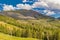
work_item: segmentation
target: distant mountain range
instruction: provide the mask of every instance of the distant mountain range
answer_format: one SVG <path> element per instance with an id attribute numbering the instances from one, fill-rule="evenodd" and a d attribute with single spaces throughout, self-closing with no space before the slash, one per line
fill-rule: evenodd
<path id="1" fill-rule="evenodd" d="M 40 18 L 44 19 L 42 18 L 47 19 L 54 19 L 54 17 L 47 16 L 37 12 L 32 10 L 17 10 L 15 11 L 6 11 L 0 12 L 0 15 L 4 15 L 12 17 L 16 19 L 42 19 Z"/>

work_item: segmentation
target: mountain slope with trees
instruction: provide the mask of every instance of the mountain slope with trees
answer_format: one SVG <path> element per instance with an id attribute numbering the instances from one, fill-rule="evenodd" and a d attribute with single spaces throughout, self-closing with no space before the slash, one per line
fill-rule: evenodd
<path id="1" fill-rule="evenodd" d="M 12 38 L 15 38 L 13 36 L 18 37 L 18 38 L 32 38 L 32 39 L 28 39 L 28 40 L 35 40 L 35 39 L 38 40 L 39 39 L 39 40 L 60 40 L 60 20 L 56 19 L 52 17 L 44 15 L 38 13 L 39 12 L 31 11 L 30 9 L 28 12 L 27 10 L 21 10 L 21 11 L 5 11 L 5 12 L 0 12 L 0 33 L 3 33 L 4 36 L 6 34 L 12 36 Z M 28 17 L 28 19 L 24 18 L 24 17 Z M 35 19 L 30 19 L 30 17 Z M 19 15 L 20 16 L 19 18 L 17 17 Z M 11 40 L 14 40 L 14 39 L 11 39 Z M 33 15 L 32 17 L 31 15 Z M 23 40 L 25 40 L 25 39 L 23 39 Z M 31 12 L 33 12 L 31 13 Z M 31 13 L 31 15 L 30 14 Z M 32 13 L 34 13 L 32 14 Z M 23 16 L 25 16 L 23 17 Z M 35 38 L 33 39 L 33 38 Z M 15 17 L 16 16 L 16 17 Z M 28 16 L 29 16 L 29 17 Z M 1 35 L 1 34 L 0 34 Z M 8 40 L 8 39 L 7 40 Z M 21 39 L 22 40 L 22 39 Z M 27 39 L 26 40 L 27 40 Z"/>

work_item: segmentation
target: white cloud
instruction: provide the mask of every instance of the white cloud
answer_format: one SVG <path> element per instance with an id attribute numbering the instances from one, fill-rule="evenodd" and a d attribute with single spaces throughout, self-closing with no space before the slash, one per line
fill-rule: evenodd
<path id="1" fill-rule="evenodd" d="M 27 0 L 23 0 L 23 2 L 27 2 Z"/>
<path id="2" fill-rule="evenodd" d="M 17 4 L 17 6 L 16 4 L 17 8 L 22 9 L 31 10 L 32 8 L 32 6 L 28 4 Z"/>
<path id="3" fill-rule="evenodd" d="M 48 3 L 49 9 L 53 9 L 51 10 L 56 9 L 60 10 L 60 5 L 58 4 L 50 3 L 49 5 Z"/>
<path id="4" fill-rule="evenodd" d="M 59 9 L 60 11 L 60 0 L 37 0 L 40 2 L 36 2 L 32 4 L 34 5 L 24 4 L 17 4 L 17 8 L 15 9 L 25 9 L 29 10 L 33 8 L 44 8 L 52 10 L 55 9 Z M 6 5 L 3 7 L 5 11 L 5 9 L 9 10 L 13 10 L 15 8 L 11 5 Z M 27 0 L 23 0 L 23 2 L 27 2 Z M 7 7 L 8 7 L 8 8 L 7 9 Z"/>
<path id="5" fill-rule="evenodd" d="M 54 11 L 46 10 L 44 10 L 44 13 L 47 13 L 45 15 L 51 16 L 49 15 L 54 15 L 56 13 Z"/>
<path id="6" fill-rule="evenodd" d="M 46 15 L 54 15 L 56 13 L 53 11 L 49 11 L 52 10 L 57 10 L 55 9 L 60 10 L 60 0 L 38 0 L 38 1 L 33 3 L 32 5 L 26 4 L 17 4 L 16 7 L 14 7 L 11 5 L 4 5 L 3 8 L 4 11 L 8 11 L 18 9 L 23 9 L 30 10 L 34 8 L 45 8 L 47 10 L 44 10 L 44 13 L 46 13 Z M 23 2 L 27 2 L 27 0 L 23 0 Z M 1 5 L 1 4 L 0 3 L 0 5 Z"/>
<path id="7" fill-rule="evenodd" d="M 39 0 L 23 0 L 23 2 L 35 2 L 33 1 L 37 2 Z"/>
<path id="8" fill-rule="evenodd" d="M 15 10 L 15 7 L 11 6 L 13 5 L 8 5 L 4 4 L 3 9 L 5 11 Z"/>
<path id="9" fill-rule="evenodd" d="M 53 9 L 51 10 L 56 9 L 60 10 L 60 0 L 40 0 L 43 1 L 49 6 L 49 9 Z"/>
<path id="10" fill-rule="evenodd" d="M 60 4 L 60 0 L 40 0 L 42 1 L 46 1 L 44 2 L 51 3 Z"/>
<path id="11" fill-rule="evenodd" d="M 35 2 L 31 5 L 27 4 L 17 4 L 17 7 L 21 9 L 25 9 L 29 10 L 33 8 L 37 8 L 44 7 L 48 7 L 47 3 L 46 3 L 43 1 L 41 1 L 37 2 L 39 1 Z M 23 0 L 23 2 L 27 2 L 27 0 Z M 35 0 L 33 0 L 33 1 L 34 1 Z"/>
<path id="12" fill-rule="evenodd" d="M 34 8 L 40 7 L 38 8 L 43 7 L 48 7 L 47 3 L 46 3 L 43 1 L 39 2 L 35 2 L 33 5 Z"/>
<path id="13" fill-rule="evenodd" d="M 60 10 L 60 0 L 37 0 L 40 2 L 36 2 L 32 5 L 37 5 L 34 7 L 43 7 L 47 9 L 53 10 L 54 9 Z"/>

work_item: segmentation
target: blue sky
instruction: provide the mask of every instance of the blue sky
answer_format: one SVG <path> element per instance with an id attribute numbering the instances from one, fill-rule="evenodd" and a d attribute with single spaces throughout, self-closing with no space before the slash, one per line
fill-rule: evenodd
<path id="1" fill-rule="evenodd" d="M 13 10 L 20 9 L 33 10 L 38 11 L 38 12 L 49 16 L 53 16 L 57 18 L 58 17 L 60 17 L 60 0 L 0 0 L 0 10 L 7 11 Z"/>
<path id="2" fill-rule="evenodd" d="M 22 3 L 22 0 L 0 0 L 0 3 L 3 4 L 14 5 L 15 6 L 17 4 Z"/>

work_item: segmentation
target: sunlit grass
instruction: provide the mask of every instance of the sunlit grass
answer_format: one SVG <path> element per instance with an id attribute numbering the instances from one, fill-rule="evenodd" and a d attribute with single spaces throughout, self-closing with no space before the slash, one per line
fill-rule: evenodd
<path id="1" fill-rule="evenodd" d="M 12 36 L 6 34 L 0 33 L 0 40 L 37 40 L 39 39 L 29 38 L 23 38 Z"/>

